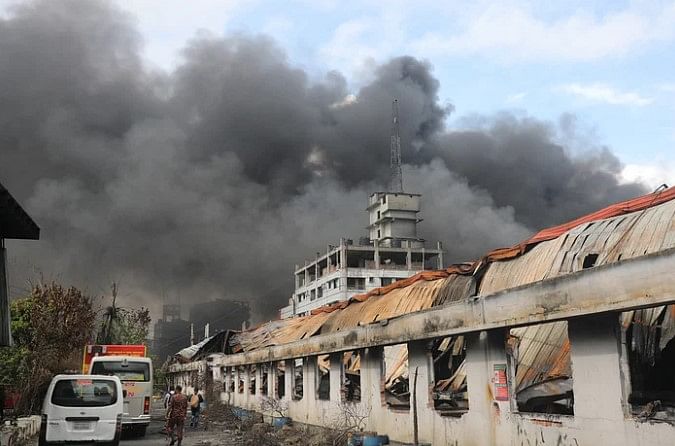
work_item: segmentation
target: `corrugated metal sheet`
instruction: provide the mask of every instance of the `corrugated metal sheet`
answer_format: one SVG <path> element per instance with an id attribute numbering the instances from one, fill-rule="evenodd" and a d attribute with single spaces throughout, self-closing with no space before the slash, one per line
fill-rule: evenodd
<path id="1" fill-rule="evenodd" d="M 586 222 L 555 239 L 539 243 L 526 253 L 510 260 L 490 263 L 479 286 L 479 294 L 484 295 L 554 277 L 572 273 L 584 269 L 584 261 L 588 255 L 598 255 L 595 266 L 611 263 L 664 250 L 675 246 L 675 201 L 669 201 L 660 205 L 629 214 L 592 222 Z M 522 389 L 534 383 L 571 373 L 569 345 L 565 321 L 510 330 L 520 341 L 517 358 L 516 389 Z M 661 309 L 641 310 L 641 317 L 655 320 Z M 625 316 L 624 325 L 630 322 L 630 316 Z"/>
<path id="2" fill-rule="evenodd" d="M 393 289 L 386 294 L 372 295 L 363 301 L 355 300 L 340 309 L 329 312 L 318 312 L 308 316 L 272 321 L 254 329 L 234 335 L 231 343 L 234 352 L 253 350 L 296 341 L 318 334 L 330 333 L 376 322 L 445 303 L 465 299 L 474 291 L 474 279 L 470 276 L 444 274 L 445 278 L 433 280 L 419 280 L 406 287 Z"/>

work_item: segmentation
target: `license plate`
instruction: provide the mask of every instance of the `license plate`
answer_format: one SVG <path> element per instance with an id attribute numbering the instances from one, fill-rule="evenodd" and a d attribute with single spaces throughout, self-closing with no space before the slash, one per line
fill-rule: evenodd
<path id="1" fill-rule="evenodd" d="M 90 428 L 90 423 L 88 422 L 74 422 L 73 425 L 73 430 L 89 430 Z"/>

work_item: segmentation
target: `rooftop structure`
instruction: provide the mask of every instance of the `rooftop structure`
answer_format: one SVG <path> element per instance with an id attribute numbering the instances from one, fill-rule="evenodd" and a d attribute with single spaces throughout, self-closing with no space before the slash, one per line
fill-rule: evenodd
<path id="1" fill-rule="evenodd" d="M 375 192 L 370 197 L 367 209 L 370 224 L 367 228 L 371 236 L 361 238 L 357 245 L 350 239 L 341 239 L 338 245 L 329 245 L 324 253 L 317 253 L 315 259 L 295 268 L 295 289 L 288 306 L 282 308 L 280 314 L 282 318 L 308 314 L 313 310 L 327 304 L 344 301 L 351 297 L 414 275 L 425 270 L 443 268 L 443 250 L 440 242 L 431 247 L 426 246 L 425 241 L 417 236 L 417 224 L 422 220 L 418 217 L 421 195 L 399 192 Z"/>

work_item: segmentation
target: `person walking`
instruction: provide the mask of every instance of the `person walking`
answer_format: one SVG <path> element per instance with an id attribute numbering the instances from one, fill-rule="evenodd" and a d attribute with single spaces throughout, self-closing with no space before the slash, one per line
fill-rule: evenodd
<path id="1" fill-rule="evenodd" d="M 182 386 L 176 386 L 174 395 L 170 399 L 168 406 L 168 411 L 167 432 L 171 440 L 169 445 L 173 445 L 177 442 L 177 446 L 181 446 L 183 436 L 184 424 L 187 413 L 188 401 L 186 396 L 182 392 Z"/>
<path id="2" fill-rule="evenodd" d="M 170 386 L 167 392 L 165 393 L 164 398 L 164 408 L 167 409 L 168 409 L 169 402 L 172 396 L 174 395 L 175 391 L 173 386 Z"/>
<path id="3" fill-rule="evenodd" d="M 201 409 L 201 405 L 203 402 L 203 396 L 199 392 L 199 388 L 195 387 L 193 394 L 190 399 L 191 419 L 190 426 L 195 430 L 198 426 L 200 413 Z"/>

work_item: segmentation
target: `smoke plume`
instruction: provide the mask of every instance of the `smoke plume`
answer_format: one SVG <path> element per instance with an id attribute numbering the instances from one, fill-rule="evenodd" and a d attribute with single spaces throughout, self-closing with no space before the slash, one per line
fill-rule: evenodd
<path id="1" fill-rule="evenodd" d="M 220 297 L 249 300 L 260 317 L 272 316 L 291 294 L 293 266 L 343 237 L 357 238 L 365 233 L 367 195 L 387 185 L 391 100 L 400 99 L 405 189 L 424 194 L 421 234 L 430 241 L 443 240 L 449 261 L 469 260 L 492 248 L 516 242 L 542 226 L 559 223 L 611 202 L 645 192 L 640 184 L 618 184 L 621 163 L 609 148 L 594 146 L 574 155 L 565 145 L 570 126 L 503 114 L 466 120 L 461 130 L 444 127 L 451 108 L 440 104 L 431 65 L 411 57 L 395 58 L 377 68 L 372 82 L 352 93 L 340 72 L 330 72 L 318 81 L 290 62 L 282 48 L 266 36 L 234 35 L 224 38 L 199 36 L 186 43 L 181 64 L 172 73 L 148 69 L 140 54 L 141 38 L 130 16 L 104 1 L 66 0 L 58 2 L 44 0 L 19 4 L 0 23 L 0 180 L 19 199 L 42 228 L 42 241 L 10 243 L 12 284 L 20 289 L 35 270 L 101 294 L 113 279 L 119 282 L 126 302 L 151 304 L 156 312 L 163 296 L 188 302 Z"/>

